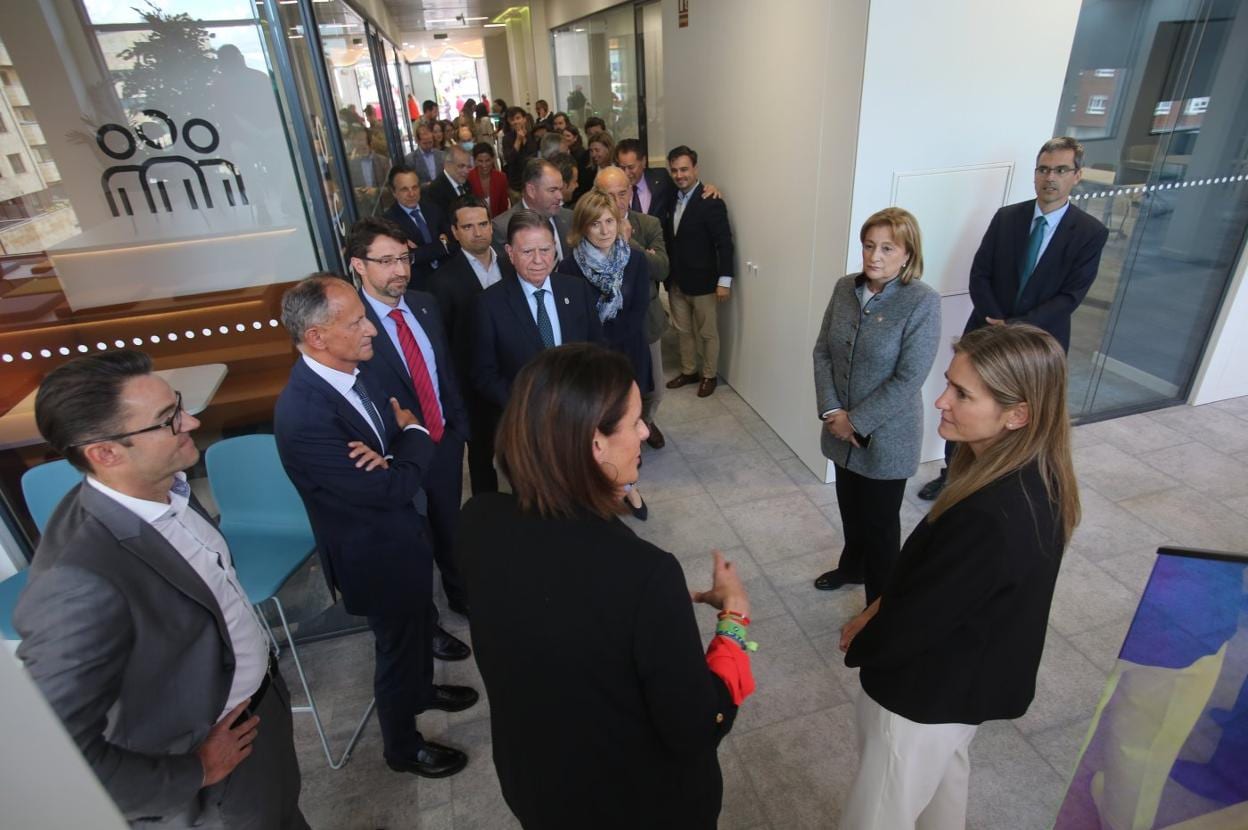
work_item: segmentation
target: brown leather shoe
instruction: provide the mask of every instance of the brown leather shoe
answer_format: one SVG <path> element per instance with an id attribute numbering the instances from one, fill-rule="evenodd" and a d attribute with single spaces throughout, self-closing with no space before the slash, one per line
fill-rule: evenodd
<path id="1" fill-rule="evenodd" d="M 665 445 L 665 438 L 661 431 L 655 423 L 648 424 L 649 431 L 649 435 L 645 442 L 654 450 L 662 449 Z"/>
<path id="2" fill-rule="evenodd" d="M 715 391 L 717 384 L 717 378 L 713 377 L 702 379 L 698 387 L 697 396 L 702 398 L 709 397 Z"/>
<path id="3" fill-rule="evenodd" d="M 671 389 L 675 389 L 700 381 L 700 376 L 693 374 L 684 374 L 682 373 L 666 383 L 666 388 Z"/>

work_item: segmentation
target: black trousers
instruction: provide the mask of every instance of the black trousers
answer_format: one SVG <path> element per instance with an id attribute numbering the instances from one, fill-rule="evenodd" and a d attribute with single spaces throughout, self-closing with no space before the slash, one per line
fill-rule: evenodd
<path id="1" fill-rule="evenodd" d="M 471 437 L 468 443 L 468 466 L 472 494 L 499 492 L 498 477 L 494 465 L 495 436 L 502 411 L 494 404 L 476 395 L 472 395 L 466 402 L 470 421 Z"/>
<path id="2" fill-rule="evenodd" d="M 900 530 L 899 513 L 904 494 L 906 479 L 870 479 L 837 464 L 835 486 L 845 542 L 838 568 L 847 575 L 864 580 L 868 605 L 880 596 L 900 551 Z"/>
<path id="3" fill-rule="evenodd" d="M 431 699 L 433 676 L 433 662 L 431 639 L 435 623 L 434 604 L 426 599 L 423 608 L 405 616 L 369 616 L 367 620 L 375 638 L 375 665 L 374 688 L 378 718 L 383 738 L 384 754 L 387 758 L 411 760 L 423 746 L 423 739 L 416 728 L 416 716 L 425 709 Z M 413 604 L 419 606 L 420 600 L 413 597 Z"/>
<path id="4" fill-rule="evenodd" d="M 437 446 L 432 465 L 424 483 L 428 504 L 428 515 L 434 559 L 437 565 L 448 600 L 457 605 L 466 605 L 466 593 L 463 580 L 454 560 L 455 532 L 462 496 L 464 441 L 449 430 Z"/>

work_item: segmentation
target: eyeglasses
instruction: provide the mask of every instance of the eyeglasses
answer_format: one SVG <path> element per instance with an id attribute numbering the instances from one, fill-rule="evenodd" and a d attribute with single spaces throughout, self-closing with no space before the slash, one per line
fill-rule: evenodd
<path id="1" fill-rule="evenodd" d="M 122 439 L 145 433 L 157 431 L 168 428 L 175 437 L 181 432 L 182 418 L 184 411 L 182 404 L 182 397 L 180 392 L 175 392 L 175 401 L 173 413 L 162 422 L 143 428 L 128 432 L 93 438 L 68 445 L 67 448 L 80 447 L 90 444 L 111 441 L 118 441 Z"/>
<path id="2" fill-rule="evenodd" d="M 400 264 L 405 266 L 410 265 L 410 260 L 408 255 L 404 255 L 398 257 L 392 256 L 388 256 L 380 258 L 374 258 L 366 256 L 362 257 L 364 260 L 378 264 L 385 268 L 390 268 L 396 264 Z"/>
<path id="3" fill-rule="evenodd" d="M 1063 166 L 1051 167 L 1042 165 L 1035 168 L 1035 175 L 1045 177 L 1052 173 L 1059 177 L 1062 177 L 1073 172 L 1078 168 L 1062 165 Z"/>

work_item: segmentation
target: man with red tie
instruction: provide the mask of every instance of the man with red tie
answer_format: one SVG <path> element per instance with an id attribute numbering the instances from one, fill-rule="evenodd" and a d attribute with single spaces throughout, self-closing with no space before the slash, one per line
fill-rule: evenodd
<path id="1" fill-rule="evenodd" d="M 453 561 L 454 531 L 461 501 L 464 445 L 469 433 L 467 412 L 460 393 L 448 343 L 433 294 L 408 289 L 410 269 L 405 255 L 407 238 L 399 227 L 388 220 L 369 217 L 353 225 L 346 245 L 350 268 L 359 281 L 360 293 L 367 317 L 377 330 L 372 359 L 360 364 L 361 371 L 421 419 L 437 448 L 424 482 L 434 553 L 450 609 L 467 616 L 468 605 L 461 579 Z M 468 647 L 437 626 L 434 630 L 433 654 L 443 660 L 465 659 L 470 654 Z"/>

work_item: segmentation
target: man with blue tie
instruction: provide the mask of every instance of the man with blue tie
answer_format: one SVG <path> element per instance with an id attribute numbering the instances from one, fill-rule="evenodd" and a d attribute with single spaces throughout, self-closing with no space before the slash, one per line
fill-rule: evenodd
<path id="1" fill-rule="evenodd" d="M 1001 208 L 993 218 L 972 263 L 968 287 L 974 306 L 964 331 L 1011 322 L 1029 323 L 1047 331 L 1068 351 L 1071 331 L 1071 318 L 1095 280 L 1108 231 L 1101 222 L 1069 202 L 1070 192 L 1081 181 L 1084 149 L 1076 139 L 1064 136 L 1047 140 L 1038 153 L 1034 175 L 1036 198 Z M 944 485 L 948 463 L 956 445 L 946 442 L 946 468 L 918 492 L 920 499 L 935 500 Z"/>
<path id="2" fill-rule="evenodd" d="M 425 710 L 460 711 L 477 703 L 477 691 L 464 686 L 433 685 L 432 632 L 436 621 L 432 596 L 432 553 L 424 484 L 437 452 L 435 418 L 424 423 L 357 367 L 374 356 L 373 339 L 378 333 L 353 286 L 333 274 L 309 276 L 286 291 L 282 300 L 282 321 L 301 353 L 275 407 L 274 431 L 281 462 L 305 504 L 330 590 L 341 594 L 346 611 L 366 617 L 375 638 L 374 690 L 386 762 L 393 770 L 440 778 L 460 772 L 468 762 L 465 753 L 424 739 L 416 727 L 416 716 Z"/>
<path id="3" fill-rule="evenodd" d="M 406 244 L 410 250 L 411 280 L 413 288 L 420 291 L 428 291 L 431 274 L 452 251 L 448 246 L 446 233 L 447 227 L 445 217 L 440 209 L 432 203 L 421 203 L 421 185 L 415 170 L 402 165 L 396 165 L 389 172 L 389 185 L 397 201 L 386 211 L 385 217 L 399 226 L 406 238 Z"/>
<path id="4" fill-rule="evenodd" d="M 507 229 L 507 252 L 518 276 L 494 283 L 481 294 L 477 308 L 476 344 L 473 383 L 480 394 L 498 407 L 505 407 L 514 378 L 525 364 L 544 349 L 574 342 L 602 342 L 603 336 L 596 305 L 597 293 L 585 279 L 552 272 L 556 261 L 555 237 L 548 218 L 532 210 L 521 209 L 512 213 Z"/>
<path id="5" fill-rule="evenodd" d="M 403 234 L 391 221 L 368 218 L 355 223 L 347 240 L 348 264 L 358 280 L 367 318 L 382 336 L 374 338 L 374 357 L 360 366 L 362 372 L 398 401 L 400 406 L 413 412 L 428 429 L 437 448 L 423 484 L 427 496 L 434 554 L 450 608 L 467 616 L 468 605 L 462 581 L 453 562 L 454 530 L 461 502 L 464 445 L 469 432 L 468 417 L 453 368 L 450 350 L 434 296 L 410 289 Z M 435 628 L 433 644 L 435 658 L 451 660 L 466 659 L 470 654 L 468 647 L 440 628 Z"/>

